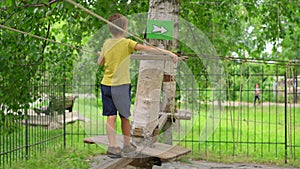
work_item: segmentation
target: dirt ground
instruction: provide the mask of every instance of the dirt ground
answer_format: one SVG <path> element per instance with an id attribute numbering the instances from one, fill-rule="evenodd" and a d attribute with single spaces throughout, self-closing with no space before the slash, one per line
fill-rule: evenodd
<path id="1" fill-rule="evenodd" d="M 192 164 L 183 163 L 179 162 L 175 162 L 163 163 L 162 166 L 154 166 L 153 169 L 280 169 L 280 167 L 274 166 L 270 166 L 255 164 L 245 164 L 240 163 L 238 164 L 229 164 L 217 163 L 202 161 L 191 161 Z M 293 168 L 289 168 L 287 169 L 291 169 Z"/>
<path id="2" fill-rule="evenodd" d="M 185 163 L 177 161 L 174 161 L 170 162 L 165 162 L 160 166 L 153 165 L 152 169 L 297 169 L 295 168 L 284 168 L 282 167 L 258 164 L 241 163 L 229 164 L 217 163 L 213 162 L 201 161 L 189 161 L 189 163 Z M 105 161 L 110 160 L 110 158 L 104 155 L 100 155 L 98 156 L 97 156 L 93 159 L 94 163 L 92 164 L 91 169 L 102 169 L 101 167 L 103 163 L 104 165 Z M 122 169 L 139 169 L 139 168 L 132 166 L 128 166 L 124 168 Z"/>

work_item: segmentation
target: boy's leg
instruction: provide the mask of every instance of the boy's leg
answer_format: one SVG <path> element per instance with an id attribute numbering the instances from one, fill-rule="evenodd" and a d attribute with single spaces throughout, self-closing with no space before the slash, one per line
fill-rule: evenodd
<path id="1" fill-rule="evenodd" d="M 131 112 L 130 114 L 131 97 L 130 92 L 130 88 L 131 88 L 129 84 L 125 85 L 115 86 L 112 88 L 112 94 L 114 102 L 121 118 L 121 123 L 122 121 L 121 127 L 122 125 L 122 131 L 124 139 L 124 144 L 123 149 L 122 149 L 125 156 L 130 155 L 135 155 L 131 153 L 134 153 L 136 149 L 136 147 L 130 143 L 131 138 L 130 135 L 130 123 L 129 119 Z"/>
<path id="2" fill-rule="evenodd" d="M 128 118 L 121 117 L 122 127 L 122 131 L 124 139 L 124 143 L 122 151 L 123 151 L 125 157 L 126 156 L 135 156 L 136 154 L 135 155 L 136 146 L 132 144 L 131 145 L 130 138 L 131 140 L 130 133 L 130 122 Z"/>
<path id="3" fill-rule="evenodd" d="M 117 145 L 116 140 L 116 125 L 116 115 L 112 115 L 114 116 L 108 116 L 107 119 L 106 127 L 107 135 L 109 143 L 108 149 L 107 151 L 107 155 L 112 158 L 120 158 L 121 156 L 121 150 L 119 146 Z"/>
<path id="4" fill-rule="evenodd" d="M 116 123 L 116 115 L 112 116 L 109 116 L 107 117 L 106 128 L 109 144 L 109 147 L 117 147 L 118 145 L 116 143 L 116 125 L 115 127 Z"/>
<path id="5" fill-rule="evenodd" d="M 121 118 L 122 131 L 124 139 L 124 144 L 129 145 L 130 143 L 130 123 L 129 119 L 122 117 Z"/>
<path id="6" fill-rule="evenodd" d="M 103 109 L 103 113 L 101 113 L 105 116 L 107 116 L 106 126 L 107 136 L 109 144 L 108 150 L 107 151 L 107 155 L 112 158 L 117 158 L 121 157 L 121 150 L 119 146 L 117 145 L 116 140 L 116 126 L 117 110 L 113 102 L 113 100 L 111 94 L 111 87 L 109 86 L 101 85 L 102 101 Z"/>
<path id="7" fill-rule="evenodd" d="M 130 94 L 130 85 L 128 84 L 125 85 L 115 86 L 112 87 L 112 97 L 115 105 L 118 111 L 121 118 L 122 131 L 124 139 L 124 144 L 130 145 L 130 120 L 129 122 L 130 112 L 131 97 Z"/>

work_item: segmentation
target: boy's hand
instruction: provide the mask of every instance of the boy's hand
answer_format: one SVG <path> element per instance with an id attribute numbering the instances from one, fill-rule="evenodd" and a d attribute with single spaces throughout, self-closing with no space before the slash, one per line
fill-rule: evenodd
<path id="1" fill-rule="evenodd" d="M 104 59 L 101 55 L 101 53 L 99 50 L 97 53 L 98 58 L 97 62 L 101 67 L 104 63 Z"/>
<path id="2" fill-rule="evenodd" d="M 178 56 L 177 55 L 173 53 L 172 58 L 174 64 L 176 64 L 178 61 Z"/>
<path id="3" fill-rule="evenodd" d="M 178 56 L 174 53 L 169 51 L 168 53 L 171 55 L 173 63 L 176 64 L 178 61 Z"/>

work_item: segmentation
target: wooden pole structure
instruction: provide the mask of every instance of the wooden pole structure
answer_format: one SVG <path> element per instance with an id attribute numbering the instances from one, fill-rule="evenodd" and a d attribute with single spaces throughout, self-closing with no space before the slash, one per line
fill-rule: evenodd
<path id="1" fill-rule="evenodd" d="M 175 80 L 176 70 L 176 65 L 171 62 L 173 61 L 149 60 L 141 60 L 140 64 L 136 97 L 134 108 L 132 128 L 133 128 L 133 135 L 141 135 L 144 137 L 153 137 L 154 133 L 153 130 L 159 126 L 159 114 L 161 111 L 170 113 L 175 111 L 175 99 L 176 84 Z M 149 43 L 157 47 L 169 50 L 177 46 L 178 32 L 178 24 L 179 4 L 178 0 L 150 0 L 149 5 L 148 20 L 169 21 L 173 21 L 174 25 L 173 40 L 149 39 Z M 172 144 L 172 131 L 170 127 L 164 137 L 165 143 Z M 163 91 L 162 96 L 162 104 L 160 104 L 161 100 L 161 91 Z"/>

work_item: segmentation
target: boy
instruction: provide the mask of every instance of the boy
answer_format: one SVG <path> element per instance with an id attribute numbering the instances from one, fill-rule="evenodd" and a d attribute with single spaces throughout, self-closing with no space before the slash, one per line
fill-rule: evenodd
<path id="1" fill-rule="evenodd" d="M 128 20 L 121 14 L 115 14 L 109 17 L 109 21 L 123 29 L 123 31 L 109 24 L 109 29 L 112 35 L 112 38 L 106 40 L 103 45 L 102 51 L 97 53 L 98 57 L 98 65 L 104 65 L 104 75 L 101 83 L 101 87 L 103 111 L 103 115 L 107 116 L 106 129 L 109 143 L 107 155 L 112 158 L 117 158 L 121 157 L 121 150 L 116 143 L 116 135 L 115 130 L 117 110 L 121 119 L 121 126 L 124 139 L 124 143 L 122 151 L 125 155 L 129 155 L 130 153 L 135 151 L 136 147 L 130 143 L 130 120 L 129 122 L 131 100 L 130 91 L 130 76 L 129 72 L 130 58 L 130 54 L 135 50 L 153 53 L 162 53 L 170 55 L 173 59 L 173 62 L 176 63 L 178 59 L 178 56 L 169 51 L 139 44 L 132 40 L 125 38 L 128 24 Z"/>

